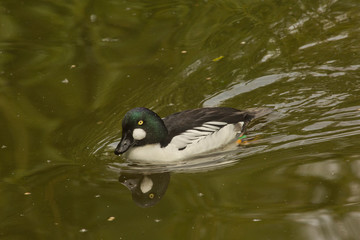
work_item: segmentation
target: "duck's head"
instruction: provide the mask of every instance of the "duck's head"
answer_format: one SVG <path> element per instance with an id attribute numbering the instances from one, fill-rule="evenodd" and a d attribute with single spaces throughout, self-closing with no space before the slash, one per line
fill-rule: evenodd
<path id="1" fill-rule="evenodd" d="M 126 113 L 122 122 L 122 137 L 120 142 L 116 148 L 114 153 L 117 155 L 124 153 L 132 147 L 137 146 L 142 146 L 148 144 L 153 144 L 158 143 L 163 144 L 167 137 L 167 130 L 161 118 L 154 112 L 146 108 L 140 107 L 131 110 Z"/>

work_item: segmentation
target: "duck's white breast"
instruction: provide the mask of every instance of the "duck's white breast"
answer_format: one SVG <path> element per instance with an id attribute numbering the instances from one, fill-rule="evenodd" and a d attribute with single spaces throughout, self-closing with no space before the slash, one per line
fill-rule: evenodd
<path id="1" fill-rule="evenodd" d="M 145 161 L 148 162 L 161 162 L 174 161 L 182 158 L 179 150 L 172 146 L 162 147 L 161 148 L 160 144 L 149 144 L 144 146 L 134 147 L 128 150 L 125 155 L 128 159 Z"/>

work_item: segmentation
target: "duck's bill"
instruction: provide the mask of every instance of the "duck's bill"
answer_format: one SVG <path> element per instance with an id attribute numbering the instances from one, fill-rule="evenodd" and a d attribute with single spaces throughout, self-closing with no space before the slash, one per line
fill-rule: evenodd
<path id="1" fill-rule="evenodd" d="M 127 151 L 134 143 L 134 141 L 129 139 L 125 137 L 123 137 L 120 142 L 117 146 L 114 152 L 117 155 L 119 155 Z"/>

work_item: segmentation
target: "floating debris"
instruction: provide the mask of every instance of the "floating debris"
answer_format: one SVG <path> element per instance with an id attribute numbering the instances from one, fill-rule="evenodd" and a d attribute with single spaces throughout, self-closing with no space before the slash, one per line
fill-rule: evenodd
<path id="1" fill-rule="evenodd" d="M 31 192 L 25 192 L 24 195 L 26 196 L 31 195 Z"/>
<path id="2" fill-rule="evenodd" d="M 69 81 L 66 77 L 62 82 L 62 83 L 67 84 L 69 83 Z"/>
<path id="3" fill-rule="evenodd" d="M 90 20 L 92 23 L 96 21 L 97 20 L 97 16 L 95 14 L 91 14 L 90 16 Z"/>
<path id="4" fill-rule="evenodd" d="M 220 56 L 212 60 L 213 61 L 215 62 L 220 60 L 224 58 L 224 56 Z"/>
<path id="5" fill-rule="evenodd" d="M 113 38 L 104 38 L 100 40 L 103 42 L 115 42 L 119 41 L 119 39 Z"/>
<path id="6" fill-rule="evenodd" d="M 75 65 L 71 65 L 70 68 L 71 69 L 75 68 L 77 66 Z"/>
<path id="7" fill-rule="evenodd" d="M 88 231 L 87 229 L 83 228 L 79 230 L 80 233 L 84 233 Z"/>
<path id="8" fill-rule="evenodd" d="M 186 50 L 182 50 L 181 52 L 182 54 L 186 54 L 188 52 Z"/>
<path id="9" fill-rule="evenodd" d="M 112 216 L 108 218 L 107 221 L 111 222 L 111 221 L 115 220 L 115 217 Z"/>
<path id="10" fill-rule="evenodd" d="M 1 148 L 2 149 L 4 149 L 8 147 L 6 145 L 2 145 Z"/>

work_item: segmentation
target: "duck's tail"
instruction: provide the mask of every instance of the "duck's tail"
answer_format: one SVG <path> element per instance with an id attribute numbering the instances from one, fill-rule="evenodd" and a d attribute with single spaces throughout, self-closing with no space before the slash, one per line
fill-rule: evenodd
<path id="1" fill-rule="evenodd" d="M 241 130 L 241 135 L 238 136 L 241 137 L 246 131 L 247 125 L 253 120 L 257 118 L 259 118 L 269 114 L 274 110 L 270 108 L 251 108 L 244 111 L 247 113 L 245 117 L 244 123 Z"/>

